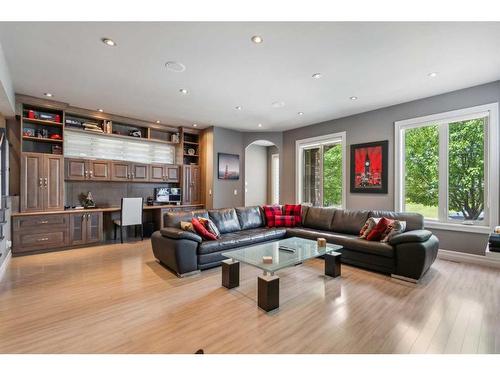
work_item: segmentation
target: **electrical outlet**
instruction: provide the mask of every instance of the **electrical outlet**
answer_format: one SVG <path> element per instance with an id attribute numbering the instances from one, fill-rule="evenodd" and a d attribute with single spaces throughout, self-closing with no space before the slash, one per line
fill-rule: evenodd
<path id="1" fill-rule="evenodd" d="M 237 195 L 238 193 L 237 189 L 234 189 L 234 195 Z"/>

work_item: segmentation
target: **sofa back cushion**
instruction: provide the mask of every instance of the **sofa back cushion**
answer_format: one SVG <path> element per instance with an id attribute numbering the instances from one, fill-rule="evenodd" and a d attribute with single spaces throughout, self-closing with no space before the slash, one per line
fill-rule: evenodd
<path id="1" fill-rule="evenodd" d="M 169 212 L 164 215 L 164 219 L 165 227 L 169 227 L 180 228 L 181 221 L 187 222 L 191 222 L 193 217 L 199 217 L 208 218 L 208 212 L 205 210 L 197 210 L 193 211 L 189 211 Z"/>
<path id="2" fill-rule="evenodd" d="M 332 224 L 334 217 L 335 213 L 337 210 L 333 208 L 313 207 L 309 207 L 305 218 L 304 225 L 305 227 L 322 230 L 332 230 Z"/>
<path id="3" fill-rule="evenodd" d="M 221 234 L 234 232 L 241 230 L 241 228 L 236 212 L 235 208 L 225 208 L 227 209 L 208 210 L 210 218 L 218 228 Z"/>
<path id="4" fill-rule="evenodd" d="M 424 219 L 422 215 L 417 213 L 396 212 L 390 211 L 379 210 L 375 210 L 370 212 L 370 217 L 384 217 L 395 220 L 404 221 L 406 222 L 406 227 L 405 231 L 419 230 L 424 228 Z"/>
<path id="5" fill-rule="evenodd" d="M 259 206 L 253 206 L 251 207 L 239 207 L 235 209 L 240 226 L 242 230 L 251 229 L 261 227 L 265 224 L 263 216 L 263 212 Z"/>
<path id="6" fill-rule="evenodd" d="M 332 230 L 336 232 L 348 234 L 354 234 L 359 235 L 361 229 L 365 224 L 369 216 L 370 211 L 364 210 L 348 210 L 340 209 L 336 211 L 335 216 L 333 222 L 333 226 Z"/>

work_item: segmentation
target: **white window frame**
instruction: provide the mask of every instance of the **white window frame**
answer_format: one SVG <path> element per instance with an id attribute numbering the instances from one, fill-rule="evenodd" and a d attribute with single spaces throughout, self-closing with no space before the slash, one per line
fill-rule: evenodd
<path id="1" fill-rule="evenodd" d="M 430 228 L 480 233 L 489 233 L 498 224 L 499 214 L 499 175 L 498 134 L 498 102 L 426 116 L 395 122 L 395 210 L 404 211 L 404 164 L 405 160 L 404 137 L 404 130 L 432 125 L 439 125 L 440 138 L 439 151 L 439 218 L 448 218 L 448 201 L 448 179 L 447 162 L 441 162 L 448 159 L 447 134 L 447 124 L 479 117 L 488 117 L 485 127 L 485 201 L 484 213 L 486 225 L 475 224 L 471 225 L 443 220 L 435 220 L 425 219 L 425 227 Z"/>
<path id="2" fill-rule="evenodd" d="M 346 149 L 346 131 L 342 132 L 334 133 L 322 136 L 314 137 L 298 140 L 296 142 L 296 148 L 295 152 L 296 158 L 296 203 L 302 203 L 302 193 L 303 181 L 302 177 L 303 171 L 303 154 L 300 150 L 336 143 L 340 143 L 342 150 L 342 199 L 341 208 L 345 208 L 347 189 L 347 163 L 346 156 L 347 158 Z"/>
<path id="3" fill-rule="evenodd" d="M 279 155 L 280 154 L 276 153 L 275 154 L 271 154 L 271 204 L 279 204 L 279 182 L 280 184 L 279 177 L 279 167 L 280 162 L 279 159 Z"/>

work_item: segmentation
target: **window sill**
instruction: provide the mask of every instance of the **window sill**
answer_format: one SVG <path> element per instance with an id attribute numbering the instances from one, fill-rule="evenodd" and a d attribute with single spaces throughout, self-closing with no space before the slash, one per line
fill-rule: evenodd
<path id="1" fill-rule="evenodd" d="M 473 225 L 458 224 L 452 223 L 447 223 L 432 221 L 425 221 L 423 226 L 427 229 L 434 229 L 454 231 L 464 232 L 471 233 L 475 233 L 488 234 L 492 232 L 492 230 L 489 226 Z"/>

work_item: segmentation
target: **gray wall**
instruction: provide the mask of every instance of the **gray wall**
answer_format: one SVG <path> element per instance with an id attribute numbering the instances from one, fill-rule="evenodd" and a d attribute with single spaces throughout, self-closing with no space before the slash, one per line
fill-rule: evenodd
<path id="1" fill-rule="evenodd" d="M 246 206 L 263 205 L 267 203 L 268 174 L 267 157 L 268 152 L 267 151 L 268 147 L 252 144 L 247 146 L 245 152 L 245 170 L 244 181 L 245 185 L 244 204 Z"/>
<path id="2" fill-rule="evenodd" d="M 281 202 L 295 202 L 295 144 L 296 140 L 344 131 L 347 131 L 347 148 L 348 152 L 347 169 L 349 182 L 349 145 L 354 144 L 382 140 L 389 140 L 389 190 L 387 195 L 369 194 L 351 194 L 348 190 L 346 205 L 347 209 L 394 209 L 394 122 L 401 120 L 500 101 L 500 80 L 491 83 L 397 105 L 322 123 L 283 132 L 282 162 L 280 196 Z M 437 230 L 435 232 L 440 239 L 440 248 L 476 254 L 484 254 L 487 239 L 487 235 Z"/>
<path id="3" fill-rule="evenodd" d="M 213 136 L 214 152 L 213 156 L 214 160 L 213 181 L 213 208 L 235 207 L 244 206 L 244 201 L 243 189 L 244 173 L 243 169 L 244 161 L 243 132 L 217 127 L 213 127 Z M 236 154 L 240 156 L 240 176 L 239 180 L 218 180 L 218 153 L 223 153 Z M 233 193 L 236 189 L 236 195 Z"/>

